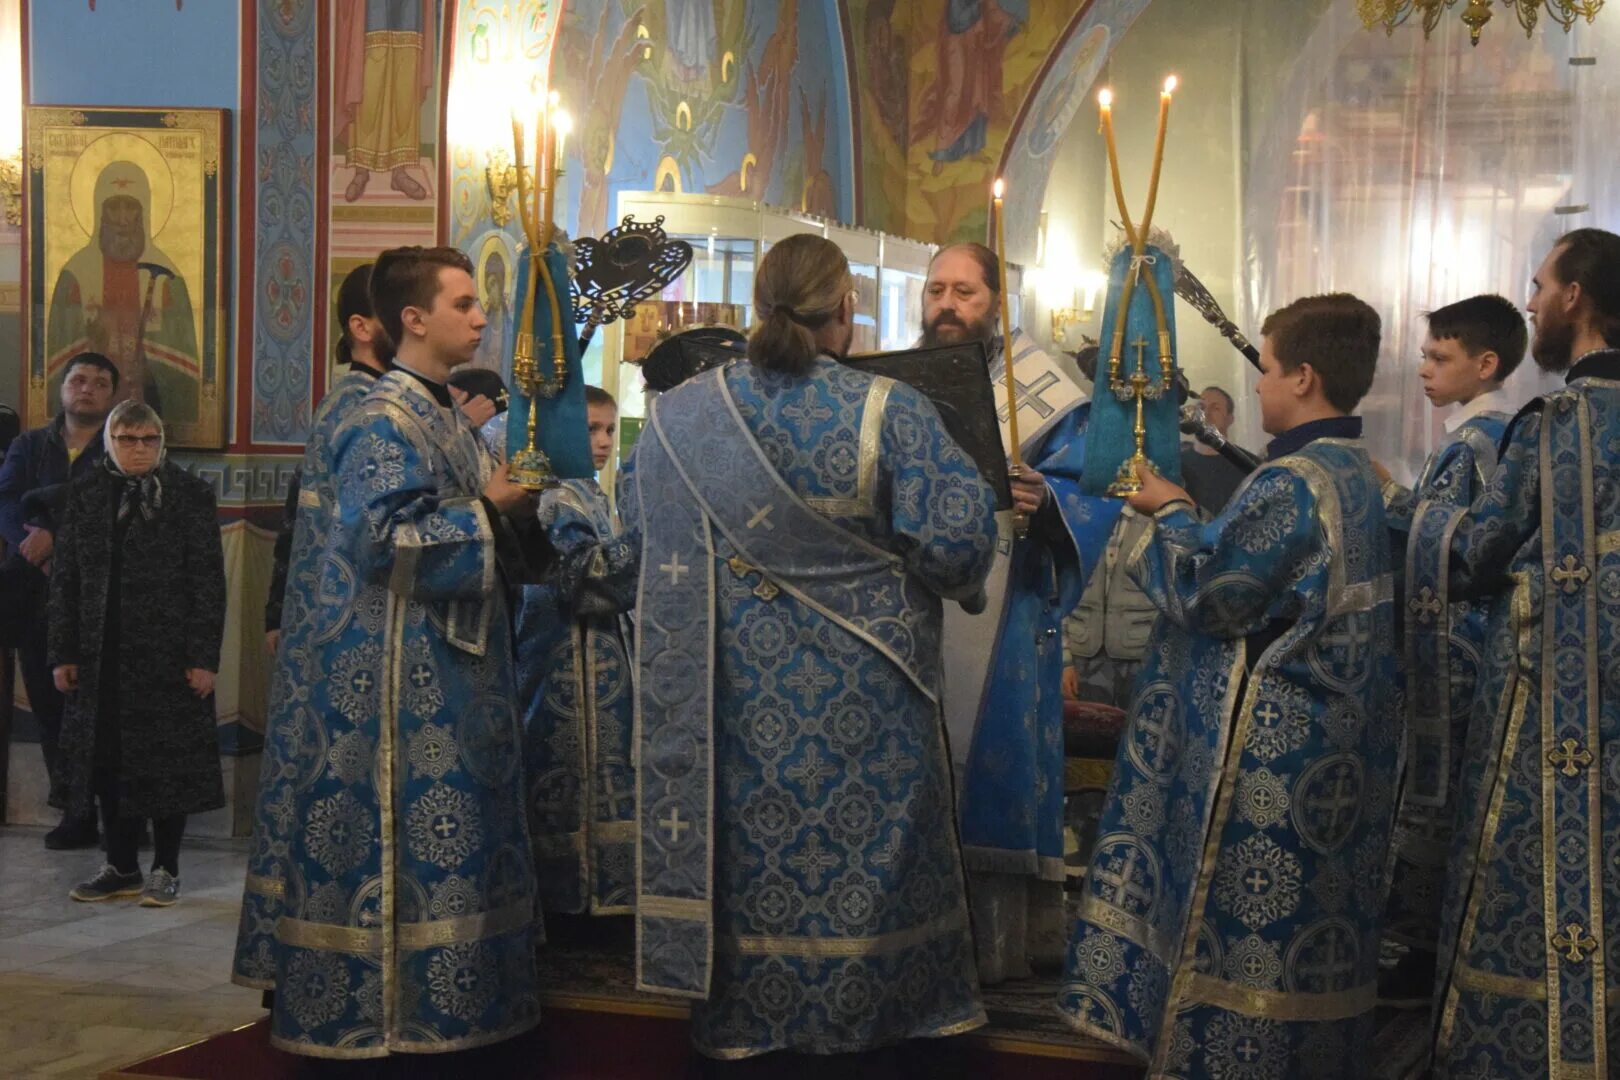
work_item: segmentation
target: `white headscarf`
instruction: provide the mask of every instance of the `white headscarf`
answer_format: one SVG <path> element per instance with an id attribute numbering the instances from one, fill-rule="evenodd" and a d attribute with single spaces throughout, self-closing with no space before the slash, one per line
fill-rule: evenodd
<path id="1" fill-rule="evenodd" d="M 162 507 L 162 487 L 158 473 L 166 458 L 166 437 L 162 421 L 150 407 L 141 402 L 132 399 L 121 402 L 112 409 L 103 429 L 104 463 L 108 471 L 123 480 L 117 518 L 122 523 L 131 510 L 138 507 L 143 517 L 149 521 Z M 114 427 L 156 427 L 159 439 L 158 451 L 152 468 L 147 473 L 136 475 L 126 472 L 118 458 L 113 433 Z"/>

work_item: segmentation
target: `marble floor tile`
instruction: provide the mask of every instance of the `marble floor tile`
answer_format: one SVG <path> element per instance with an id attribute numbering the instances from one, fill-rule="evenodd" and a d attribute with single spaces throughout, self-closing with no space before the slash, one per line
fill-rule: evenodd
<path id="1" fill-rule="evenodd" d="M 101 858 L 94 852 L 48 852 L 42 846 L 44 829 L 0 826 L 0 1077 L 87 1077 L 261 1018 L 260 994 L 228 983 L 248 844 L 241 841 L 187 840 L 182 850 L 182 899 L 175 907 L 147 910 L 131 899 L 84 905 L 68 899 L 68 889 L 94 872 Z"/>

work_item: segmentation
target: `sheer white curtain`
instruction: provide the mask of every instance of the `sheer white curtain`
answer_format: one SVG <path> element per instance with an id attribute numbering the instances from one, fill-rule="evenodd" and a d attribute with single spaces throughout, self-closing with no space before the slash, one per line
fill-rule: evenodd
<path id="1" fill-rule="evenodd" d="M 1417 370 L 1426 311 L 1479 292 L 1497 292 L 1523 306 L 1534 269 L 1559 234 L 1582 225 L 1620 229 L 1620 158 L 1612 139 L 1620 109 L 1620 11 L 1602 14 L 1592 28 L 1581 23 L 1572 34 L 1544 26 L 1528 41 L 1506 15 L 1492 22 L 1476 49 L 1459 20 L 1450 17 L 1429 42 L 1414 25 L 1390 35 L 1363 30 L 1348 0 L 1329 6 L 1303 48 L 1283 66 L 1274 85 L 1250 89 L 1247 149 L 1241 323 L 1257 328 L 1265 313 L 1303 294 L 1351 291 L 1375 306 L 1384 318 L 1384 344 L 1375 386 L 1362 406 L 1369 442 L 1395 473 L 1411 477 L 1442 431 L 1441 418 L 1422 396 Z M 1515 405 L 1555 384 L 1528 359 L 1507 385 Z"/>

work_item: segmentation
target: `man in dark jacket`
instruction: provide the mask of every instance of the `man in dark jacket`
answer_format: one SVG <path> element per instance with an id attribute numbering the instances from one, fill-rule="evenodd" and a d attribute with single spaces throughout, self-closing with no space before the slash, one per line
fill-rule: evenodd
<path id="1" fill-rule="evenodd" d="M 39 727 L 41 746 L 50 781 L 52 805 L 62 805 L 65 797 L 59 751 L 63 698 L 55 687 L 47 659 L 47 579 L 67 483 L 97 466 L 104 451 L 100 432 L 118 389 L 119 371 L 112 361 L 100 354 L 85 351 L 68 360 L 60 392 L 61 410 L 51 422 L 18 436 L 10 446 L 0 467 L 0 529 L 9 555 L 0 567 L 0 631 L 17 649 L 28 701 Z M 60 850 L 94 846 L 99 839 L 93 810 L 87 815 L 66 814 L 61 824 L 46 835 L 46 847 Z"/>

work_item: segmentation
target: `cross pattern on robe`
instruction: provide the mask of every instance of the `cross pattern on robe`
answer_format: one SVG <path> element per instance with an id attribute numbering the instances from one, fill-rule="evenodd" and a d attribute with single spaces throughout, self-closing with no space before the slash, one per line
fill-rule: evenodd
<path id="1" fill-rule="evenodd" d="M 774 510 L 774 504 L 767 504 L 762 508 L 756 507 L 749 502 L 749 509 L 751 516 L 745 525 L 750 531 L 762 526 L 767 531 L 774 531 L 776 525 L 769 520 L 769 516 Z"/>
<path id="2" fill-rule="evenodd" d="M 1409 610 L 1418 617 L 1419 624 L 1428 625 L 1444 610 L 1444 606 L 1435 593 L 1431 586 L 1425 585 L 1413 599 L 1409 601 Z"/>
<path id="3" fill-rule="evenodd" d="M 610 778 L 600 796 L 603 808 L 609 818 L 619 818 L 621 804 L 634 805 L 634 791 L 622 788 L 614 784 L 616 776 Z"/>
<path id="4" fill-rule="evenodd" d="M 433 831 L 443 840 L 447 840 L 459 831 L 459 823 L 453 815 L 441 814 L 434 818 L 432 826 Z"/>
<path id="5" fill-rule="evenodd" d="M 1329 838 L 1338 837 L 1339 825 L 1343 811 L 1358 806 L 1360 796 L 1354 789 L 1354 774 L 1350 763 L 1342 762 L 1334 769 L 1331 792 L 1323 795 L 1308 796 L 1305 800 L 1306 809 L 1314 813 L 1326 812 L 1327 816 L 1326 831 Z"/>
<path id="6" fill-rule="evenodd" d="M 781 414 L 794 422 L 802 441 L 808 443 L 812 436 L 816 425 L 832 418 L 834 414 L 832 409 L 818 400 L 816 387 L 812 384 L 806 392 L 803 406 L 797 403 L 781 408 Z"/>
<path id="7" fill-rule="evenodd" d="M 1252 1036 L 1245 1035 L 1234 1045 L 1234 1054 L 1242 1058 L 1246 1064 L 1251 1063 L 1264 1052 Z"/>
<path id="8" fill-rule="evenodd" d="M 470 993 L 478 982 L 478 977 L 472 969 L 464 967 L 457 970 L 454 979 L 457 986 L 465 993 Z"/>
<path id="9" fill-rule="evenodd" d="M 786 862 L 793 869 L 804 875 L 811 889 L 820 889 L 823 872 L 839 866 L 840 859 L 833 853 L 822 847 L 820 833 L 812 831 L 808 835 L 802 850 L 787 858 Z"/>
<path id="10" fill-rule="evenodd" d="M 672 807 L 666 817 L 658 821 L 657 825 L 668 833 L 670 843 L 678 844 L 687 830 L 691 827 L 689 822 L 681 819 L 679 807 Z"/>
<path id="11" fill-rule="evenodd" d="M 802 760 L 783 770 L 785 776 L 801 784 L 812 801 L 819 801 L 821 788 L 824 782 L 837 775 L 837 769 L 826 759 L 822 757 L 818 743 L 812 742 L 806 746 Z"/>
<path id="12" fill-rule="evenodd" d="M 368 693 L 375 681 L 370 672 L 362 670 L 354 674 L 351 679 L 351 687 L 357 692 L 363 694 Z"/>
<path id="13" fill-rule="evenodd" d="M 444 755 L 444 744 L 436 738 L 429 738 L 422 743 L 421 754 L 422 759 L 430 764 L 438 762 Z"/>
<path id="14" fill-rule="evenodd" d="M 1591 753 L 1582 747 L 1578 740 L 1567 738 L 1561 742 L 1561 748 L 1550 753 L 1548 759 L 1551 764 L 1560 768 L 1564 776 L 1573 778 L 1579 775 L 1579 768 L 1589 767 L 1594 759 Z"/>
<path id="15" fill-rule="evenodd" d="M 1555 584 L 1559 585 L 1566 594 L 1578 593 L 1583 585 L 1589 580 L 1591 573 L 1574 554 L 1565 554 L 1559 566 L 1551 570 L 1551 577 Z"/>
<path id="16" fill-rule="evenodd" d="M 1345 948 L 1344 935 L 1339 929 L 1330 928 L 1322 934 L 1319 947 L 1306 955 L 1314 955 L 1316 959 L 1300 963 L 1297 970 L 1301 975 L 1318 980 L 1324 987 L 1333 985 L 1355 972 L 1355 959 Z"/>
<path id="17" fill-rule="evenodd" d="M 1244 883 L 1254 895 L 1261 895 L 1271 887 L 1272 878 L 1262 867 L 1256 866 L 1251 868 L 1249 875 L 1243 879 Z"/>
<path id="18" fill-rule="evenodd" d="M 804 695 L 807 708 L 813 710 L 817 708 L 822 693 L 837 685 L 838 681 L 831 672 L 822 669 L 813 654 L 806 654 L 802 667 L 782 680 L 783 685 Z"/>
<path id="19" fill-rule="evenodd" d="M 336 821 L 329 827 L 328 836 L 333 844 L 340 847 L 346 845 L 349 835 L 349 829 L 347 823 L 340 821 Z"/>
<path id="20" fill-rule="evenodd" d="M 1031 409 L 1043 420 L 1051 417 L 1056 411 L 1055 407 L 1045 401 L 1042 395 L 1046 390 L 1061 384 L 1057 374 L 1049 370 L 1043 372 L 1030 384 L 1023 383 L 1013 376 L 1014 397 L 1018 410 Z M 1007 404 L 1004 399 L 998 407 L 998 418 L 1005 423 L 1010 418 Z"/>
<path id="21" fill-rule="evenodd" d="M 1321 639 L 1323 644 L 1343 653 L 1346 666 L 1353 670 L 1361 666 L 1364 650 L 1370 639 L 1370 634 L 1359 619 L 1351 618 L 1323 635 Z"/>
<path id="22" fill-rule="evenodd" d="M 411 669 L 409 677 L 413 684 L 419 688 L 423 688 L 434 681 L 434 675 L 430 666 L 425 663 L 419 663 Z"/>
<path id="23" fill-rule="evenodd" d="M 679 587 L 681 575 L 689 573 L 691 568 L 681 562 L 679 553 L 674 553 L 669 561 L 660 565 L 657 569 L 662 573 L 669 575 L 672 587 Z"/>
<path id="24" fill-rule="evenodd" d="M 1105 862 L 1093 870 L 1093 875 L 1100 881 L 1116 890 L 1118 906 L 1128 906 L 1131 900 L 1138 901 L 1144 910 L 1150 906 L 1153 895 L 1139 879 L 1138 872 L 1145 867 L 1138 859 L 1139 851 L 1128 849 L 1118 861 L 1118 871 L 1109 869 Z"/>
<path id="25" fill-rule="evenodd" d="M 1144 736 L 1150 764 L 1155 770 L 1162 770 L 1173 756 L 1178 742 L 1171 720 L 1175 713 L 1174 705 L 1159 698 L 1154 704 L 1143 709 L 1137 716 L 1136 729 Z"/>
<path id="26" fill-rule="evenodd" d="M 1571 922 L 1557 935 L 1552 938 L 1551 942 L 1556 949 L 1564 954 L 1564 958 L 1573 963 L 1580 963 L 1586 958 L 1585 954 L 1596 950 L 1599 944 L 1597 940 L 1586 932 L 1579 923 Z"/>
<path id="27" fill-rule="evenodd" d="M 1263 725 L 1269 728 L 1274 728 L 1282 715 L 1273 702 L 1268 701 L 1261 708 L 1256 710 L 1255 717 L 1261 721 Z"/>

